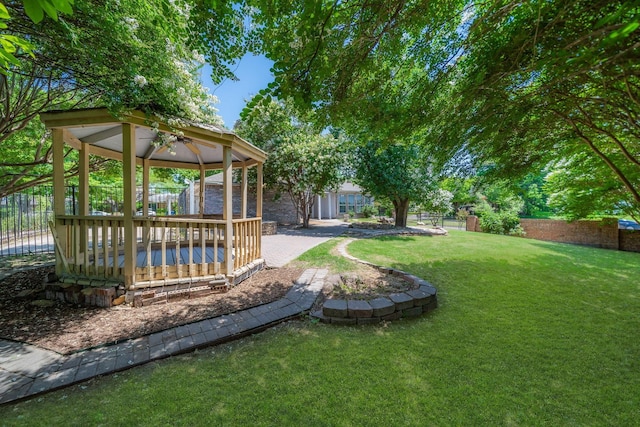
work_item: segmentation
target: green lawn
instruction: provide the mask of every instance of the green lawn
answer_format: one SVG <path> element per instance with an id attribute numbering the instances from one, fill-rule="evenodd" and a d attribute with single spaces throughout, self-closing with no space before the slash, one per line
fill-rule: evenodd
<path id="1" fill-rule="evenodd" d="M 428 316 L 372 327 L 334 327 L 309 321 L 295 322 L 240 341 L 156 363 L 13 405 L 0 407 L 0 425 L 308 425 L 312 426 L 481 425 L 639 425 L 640 414 L 640 254 L 610 251 L 509 237 L 453 231 L 448 237 L 391 237 L 353 242 L 348 249 L 353 255 L 420 275 L 438 287 L 440 307 Z M 317 247 L 299 263 L 338 266 L 342 262 L 328 254 L 336 241 Z"/>

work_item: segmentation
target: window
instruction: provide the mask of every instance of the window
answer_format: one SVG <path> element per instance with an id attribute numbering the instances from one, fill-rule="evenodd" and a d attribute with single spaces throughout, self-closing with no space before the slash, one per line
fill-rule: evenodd
<path id="1" fill-rule="evenodd" d="M 352 211 L 356 213 L 361 213 L 363 206 L 368 205 L 373 205 L 373 198 L 368 196 L 364 196 L 361 194 L 339 194 L 338 199 L 339 200 L 338 205 L 340 214 L 348 213 Z"/>

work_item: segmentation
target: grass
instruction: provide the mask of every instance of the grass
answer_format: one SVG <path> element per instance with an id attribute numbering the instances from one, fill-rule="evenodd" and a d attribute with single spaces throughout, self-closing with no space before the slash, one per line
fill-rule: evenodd
<path id="1" fill-rule="evenodd" d="M 303 425 L 316 426 L 397 425 L 637 425 L 640 414 L 640 254 L 604 250 L 477 233 L 452 232 L 448 237 L 388 237 L 356 241 L 348 247 L 353 255 L 421 275 L 438 287 L 440 307 L 425 317 L 369 327 L 337 327 L 309 322 L 294 322 L 233 343 L 174 358 L 0 408 L 0 425 Z M 299 262 L 340 266 L 330 253 L 335 241 L 318 247 Z"/>

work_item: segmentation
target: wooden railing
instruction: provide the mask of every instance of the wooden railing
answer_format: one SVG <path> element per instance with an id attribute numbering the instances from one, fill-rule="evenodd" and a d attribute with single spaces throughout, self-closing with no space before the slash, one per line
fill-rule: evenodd
<path id="1" fill-rule="evenodd" d="M 134 226 L 136 230 L 138 245 L 136 269 L 136 282 L 144 282 L 148 285 L 161 284 L 167 280 L 174 279 L 178 280 L 197 277 L 201 280 L 210 279 L 222 273 L 230 274 L 230 269 L 224 265 L 224 236 L 227 224 L 223 221 L 177 218 L 168 218 L 134 219 Z"/>
<path id="2" fill-rule="evenodd" d="M 261 218 L 251 218 L 247 219 L 233 219 L 233 233 L 235 254 L 234 261 L 234 269 L 237 269 L 261 257 L 261 247 L 262 225 Z"/>
<path id="3" fill-rule="evenodd" d="M 123 275 L 123 269 L 118 260 L 121 253 L 124 234 L 124 219 L 120 217 L 74 216 L 65 216 L 56 219 L 56 225 L 62 225 L 64 229 L 63 233 L 59 233 L 56 238 L 66 242 L 59 246 L 60 241 L 55 243 L 64 253 L 64 259 L 60 260 L 65 265 L 66 273 L 80 277 L 114 279 L 119 280 Z"/>
<path id="4" fill-rule="evenodd" d="M 135 282 L 150 286 L 164 284 L 168 281 L 196 278 L 206 280 L 223 274 L 230 275 L 235 270 L 260 257 L 261 237 L 261 218 L 233 219 L 232 242 L 233 265 L 225 265 L 225 243 L 226 222 L 220 220 L 189 218 L 161 217 L 145 218 L 136 216 L 133 220 L 137 244 L 136 255 Z M 62 216 L 56 219 L 56 226 L 62 226 L 66 244 L 61 245 L 65 252 L 64 268 L 69 275 L 88 279 L 122 280 L 124 276 L 124 218 L 109 216 Z"/>

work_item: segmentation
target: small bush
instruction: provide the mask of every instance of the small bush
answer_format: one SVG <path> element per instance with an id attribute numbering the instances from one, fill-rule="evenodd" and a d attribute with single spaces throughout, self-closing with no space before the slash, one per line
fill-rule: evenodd
<path id="1" fill-rule="evenodd" d="M 509 212 L 488 212 L 486 210 L 480 218 L 480 224 L 483 231 L 488 233 L 495 234 L 523 235 L 524 233 L 521 227 L 519 218 L 516 214 Z"/>
<path id="2" fill-rule="evenodd" d="M 363 217 L 368 218 L 369 218 L 375 215 L 376 214 L 376 210 L 373 205 L 366 205 L 362 207 L 361 213 Z"/>

